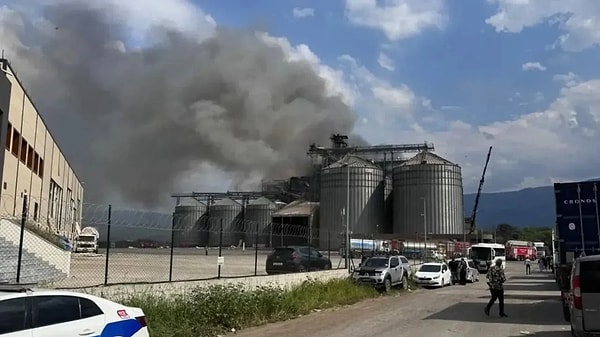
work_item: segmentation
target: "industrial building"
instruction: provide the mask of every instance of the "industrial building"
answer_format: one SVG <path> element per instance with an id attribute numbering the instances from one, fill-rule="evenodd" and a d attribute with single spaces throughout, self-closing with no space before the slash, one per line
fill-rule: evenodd
<path id="1" fill-rule="evenodd" d="M 238 245 L 240 241 L 250 245 L 269 247 L 285 245 L 313 245 L 325 250 L 337 250 L 344 244 L 347 231 L 352 237 L 371 238 L 395 238 L 405 240 L 419 240 L 425 237 L 453 240 L 463 240 L 471 229 L 466 228 L 463 207 L 463 186 L 460 166 L 435 154 L 433 144 L 382 145 L 359 147 L 349 147 L 345 135 L 332 135 L 332 147 L 311 145 L 307 153 L 313 161 L 313 173 L 307 176 L 264 182 L 262 191 L 226 193 L 181 193 L 172 195 L 178 199 L 175 211 L 176 219 L 188 219 L 184 221 L 176 221 L 176 232 L 185 237 L 190 228 L 195 228 L 196 233 L 203 231 L 211 233 L 193 240 L 200 245 L 213 245 L 217 242 L 206 237 L 220 231 L 207 222 L 223 221 L 223 245 Z M 186 205 L 181 201 L 192 200 L 193 206 Z"/>
<path id="2" fill-rule="evenodd" d="M 1 138 L 5 149 L 0 155 L 0 175 L 2 179 L 2 188 L 0 194 L 0 209 L 4 216 L 21 216 L 24 194 L 28 195 L 29 203 L 28 213 L 29 219 L 50 231 L 70 236 L 81 222 L 83 195 L 82 183 L 68 161 L 21 82 L 7 59 L 0 59 L 0 112 L 3 134 Z"/>

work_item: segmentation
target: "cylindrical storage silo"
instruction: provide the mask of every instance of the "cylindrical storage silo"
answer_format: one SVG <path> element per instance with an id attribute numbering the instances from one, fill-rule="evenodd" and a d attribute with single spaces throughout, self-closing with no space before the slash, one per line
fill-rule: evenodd
<path id="1" fill-rule="evenodd" d="M 345 239 L 346 216 L 342 215 L 343 209 L 348 217 L 350 231 L 355 235 L 372 235 L 383 231 L 384 223 L 384 207 L 383 170 L 376 165 L 362 158 L 350 154 L 340 160 L 323 169 L 321 176 L 320 205 L 320 219 L 319 242 L 320 249 L 338 250 Z"/>
<path id="2" fill-rule="evenodd" d="M 197 224 L 199 220 L 206 211 L 206 206 L 202 203 L 197 203 L 194 205 L 177 205 L 173 214 L 174 220 L 174 237 L 173 247 L 194 247 L 204 245 L 199 228 Z"/>
<path id="3" fill-rule="evenodd" d="M 272 219 L 272 215 L 278 208 L 277 204 L 266 198 L 262 197 L 255 200 L 250 201 L 246 207 L 245 215 L 246 231 L 246 246 L 252 246 L 256 243 L 263 246 L 267 245 L 269 241 L 269 236 L 271 228 Z"/>
<path id="4" fill-rule="evenodd" d="M 439 156 L 429 152 L 422 152 L 393 169 L 393 195 L 394 205 L 393 216 L 394 232 L 407 238 L 422 237 L 424 233 L 431 234 L 452 235 L 463 234 L 464 230 L 463 199 L 463 192 L 461 167 Z"/>
<path id="5" fill-rule="evenodd" d="M 383 181 L 385 181 L 384 192 L 385 213 L 384 214 L 385 219 L 384 222 L 385 223 L 383 231 L 385 233 L 392 233 L 393 231 L 393 186 L 392 171 L 390 171 Z"/>
<path id="6" fill-rule="evenodd" d="M 210 230 L 209 237 L 209 246 L 219 246 L 220 224 L 222 219 L 223 230 L 221 246 L 238 246 L 244 238 L 245 234 L 244 222 L 241 217 L 242 215 L 242 205 L 239 203 L 229 198 L 225 198 L 217 201 L 209 207 Z"/>

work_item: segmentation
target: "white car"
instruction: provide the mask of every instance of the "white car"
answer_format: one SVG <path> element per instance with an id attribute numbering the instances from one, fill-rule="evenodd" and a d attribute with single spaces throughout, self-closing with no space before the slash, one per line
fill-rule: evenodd
<path id="1" fill-rule="evenodd" d="M 437 262 L 433 263 L 425 263 L 418 269 L 414 275 L 414 279 L 416 284 L 423 286 L 437 286 L 441 287 L 452 284 L 452 277 L 451 272 L 447 264 L 442 262 Z"/>
<path id="2" fill-rule="evenodd" d="M 40 290 L 29 288 L 25 285 L 16 285 L 0 284 L 0 336 L 7 337 L 112 337 L 116 336 L 127 337 L 149 337 L 144 311 L 139 308 L 127 307 L 111 301 L 90 295 L 66 291 L 50 290 Z"/>

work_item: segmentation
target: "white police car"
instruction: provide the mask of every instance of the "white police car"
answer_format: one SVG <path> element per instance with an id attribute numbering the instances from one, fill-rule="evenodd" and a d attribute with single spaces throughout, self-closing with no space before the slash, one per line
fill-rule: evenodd
<path id="1" fill-rule="evenodd" d="M 127 307 L 108 300 L 86 294 L 55 290 L 40 290 L 30 288 L 26 285 L 18 285 L 0 284 L 0 336 L 5 337 L 78 337 L 82 336 L 91 337 L 149 337 L 143 310 L 139 308 Z"/>

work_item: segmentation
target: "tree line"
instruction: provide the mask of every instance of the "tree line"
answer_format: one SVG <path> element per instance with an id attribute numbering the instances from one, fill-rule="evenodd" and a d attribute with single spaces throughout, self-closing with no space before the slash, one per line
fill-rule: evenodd
<path id="1" fill-rule="evenodd" d="M 516 240 L 536 242 L 544 242 L 547 247 L 551 247 L 552 233 L 552 227 L 525 227 L 521 228 L 512 226 L 509 224 L 499 224 L 496 228 L 496 242 L 504 243 L 509 240 Z"/>

